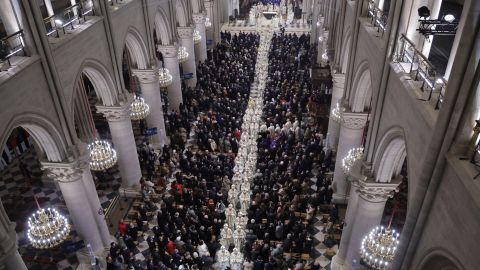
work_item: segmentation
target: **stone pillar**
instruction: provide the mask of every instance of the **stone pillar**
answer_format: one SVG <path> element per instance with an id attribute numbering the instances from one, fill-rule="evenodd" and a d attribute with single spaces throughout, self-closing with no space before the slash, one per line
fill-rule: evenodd
<path id="1" fill-rule="evenodd" d="M 337 151 L 333 183 L 333 188 L 334 192 L 333 197 L 333 202 L 336 203 L 345 204 L 347 200 L 348 183 L 346 182 L 346 178 L 342 168 L 342 159 L 347 155 L 349 150 L 361 146 L 363 136 L 363 132 L 367 119 L 367 114 L 361 113 L 342 112 L 341 119 L 340 136 Z"/>
<path id="2" fill-rule="evenodd" d="M 330 104 L 331 111 L 339 105 L 340 100 L 343 95 L 345 84 L 345 74 L 339 73 L 333 73 L 333 86 L 332 93 L 331 106 Z M 330 114 L 328 129 L 327 138 L 327 145 L 332 149 L 336 149 L 338 145 L 340 126 L 339 120 L 332 116 L 332 111 Z"/>
<path id="3" fill-rule="evenodd" d="M 83 175 L 82 180 L 86 191 L 86 195 L 90 204 L 91 209 L 96 221 L 99 232 L 104 246 L 109 247 L 111 242 L 113 238 L 110 234 L 102 206 L 100 202 L 91 172 L 88 168 L 83 171 Z"/>
<path id="4" fill-rule="evenodd" d="M 168 96 L 170 109 L 179 110 L 179 105 L 183 102 L 182 95 L 181 82 L 179 64 L 177 56 L 177 50 L 176 46 L 158 46 L 159 51 L 163 54 L 164 67 L 168 69 L 171 75 L 173 80 L 171 85 L 167 87 L 168 92 Z"/>
<path id="5" fill-rule="evenodd" d="M 5 28 L 6 34 L 9 35 L 14 33 L 20 30 L 17 21 L 13 7 L 10 1 L 8 0 L 0 0 L 0 6 L 3 8 L 0 8 L 0 17 L 2 21 Z"/>
<path id="6" fill-rule="evenodd" d="M 383 215 L 385 204 L 388 198 L 392 196 L 394 191 L 397 187 L 399 183 L 379 183 L 367 181 L 358 181 L 358 188 L 356 188 L 355 193 L 357 193 L 358 199 L 357 204 L 351 206 L 355 208 L 355 210 L 350 212 L 351 215 L 355 215 L 353 227 L 351 229 L 350 240 L 349 238 L 343 269 L 352 269 L 353 261 L 357 266 L 360 262 L 360 255 L 359 250 L 363 239 L 374 227 L 379 226 Z"/>
<path id="7" fill-rule="evenodd" d="M 320 5 L 319 0 L 312 0 L 313 2 L 312 20 L 311 29 L 311 36 L 310 43 L 313 44 L 317 42 L 318 41 L 317 28 L 320 26 L 316 25 L 320 18 Z M 320 27 L 323 27 L 321 24 Z"/>
<path id="8" fill-rule="evenodd" d="M 212 24 L 211 30 L 210 28 L 207 34 L 209 40 L 210 38 L 213 42 L 212 46 L 213 48 L 214 44 L 219 43 L 221 40 L 220 34 L 221 30 L 221 15 L 219 11 L 218 12 L 219 5 L 219 1 L 223 1 L 221 0 L 205 0 L 204 4 L 206 9 L 207 15 L 207 16 Z"/>
<path id="9" fill-rule="evenodd" d="M 150 106 L 150 113 L 147 117 L 146 120 L 149 128 L 157 127 L 157 134 L 150 137 L 152 145 L 156 149 L 160 149 L 167 141 L 166 131 L 165 127 L 164 114 L 162 107 L 162 102 L 160 93 L 160 89 L 158 73 L 158 69 L 156 68 L 149 70 L 132 70 L 132 73 L 139 79 L 141 91 L 146 103 Z"/>
<path id="10" fill-rule="evenodd" d="M 45 5 L 48 16 L 50 16 L 54 15 L 54 13 L 52 5 L 51 0 L 44 0 Z"/>
<path id="11" fill-rule="evenodd" d="M 17 249 L 15 249 L 10 255 L 6 256 L 5 257 L 5 262 L 4 262 L 6 270 L 28 270 L 24 262 Z"/>
<path id="12" fill-rule="evenodd" d="M 142 176 L 137 151 L 136 144 L 133 132 L 130 116 L 131 103 L 133 102 L 133 95 L 128 95 L 127 101 L 115 106 L 103 106 L 97 105 L 97 110 L 104 114 L 108 122 L 113 143 L 113 146 L 117 152 L 118 160 L 118 166 L 122 179 L 122 189 L 128 190 L 131 195 L 140 189 L 140 180 Z"/>
<path id="13" fill-rule="evenodd" d="M 196 44 L 195 45 L 195 57 L 197 62 L 204 62 L 207 58 L 207 54 L 206 39 L 207 41 L 205 22 L 205 15 L 203 14 L 193 14 L 193 19 L 195 26 L 195 28 L 199 33 L 202 39 L 201 39 L 200 43 Z"/>
<path id="14" fill-rule="evenodd" d="M 92 204 L 89 199 L 88 193 L 92 191 L 86 189 L 83 178 L 89 175 L 90 179 L 85 179 L 85 183 L 89 181 L 93 184 L 87 158 L 83 157 L 75 160 L 69 163 L 42 163 L 42 169 L 46 171 L 47 175 L 57 181 L 68 210 L 71 219 L 76 231 L 85 242 L 85 244 L 90 244 L 95 253 L 102 251 L 106 245 L 104 244 L 105 240 L 100 231 L 97 220 L 98 210 L 92 210 Z M 103 220 L 104 226 L 107 226 L 105 220 Z M 96 191 L 93 193 L 98 197 Z"/>
<path id="15" fill-rule="evenodd" d="M 15 229 L 16 225 L 14 222 L 11 222 L 3 206 L 3 204 L 0 200 L 0 265 L 0 269 L 11 270 L 28 270 L 26 266 L 18 252 L 17 247 L 17 242 Z"/>
<path id="16" fill-rule="evenodd" d="M 355 220 L 356 215 L 355 213 L 358 202 L 359 195 L 356 191 L 359 187 L 358 183 L 356 179 L 352 181 L 352 177 L 347 177 L 350 182 L 350 195 L 347 210 L 345 216 L 345 222 L 344 227 L 342 231 L 342 234 L 338 251 L 332 259 L 331 270 L 339 270 L 343 269 L 344 264 L 349 245 L 350 237 Z"/>
<path id="17" fill-rule="evenodd" d="M 189 55 L 187 61 L 181 64 L 183 69 L 183 74 L 192 73 L 193 77 L 190 79 L 186 79 L 185 82 L 188 87 L 195 88 L 197 80 L 196 75 L 195 49 L 195 45 L 193 39 L 193 33 L 194 27 L 177 27 L 177 31 L 180 38 L 181 45 L 185 47 Z"/>

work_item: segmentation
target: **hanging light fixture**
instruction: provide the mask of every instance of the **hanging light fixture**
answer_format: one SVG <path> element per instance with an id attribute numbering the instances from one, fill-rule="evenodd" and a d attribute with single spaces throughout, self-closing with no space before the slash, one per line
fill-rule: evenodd
<path id="1" fill-rule="evenodd" d="M 211 28 L 212 26 L 212 22 L 211 24 L 210 18 L 206 17 L 205 20 L 205 27 L 207 28 Z"/>
<path id="2" fill-rule="evenodd" d="M 168 69 L 164 68 L 160 68 L 159 71 L 159 79 L 160 87 L 164 88 L 167 87 L 172 84 L 173 80 L 173 78 Z"/>
<path id="3" fill-rule="evenodd" d="M 360 148 L 356 148 L 350 149 L 347 155 L 342 161 L 342 167 L 345 174 L 348 174 L 357 161 L 361 159 L 363 157 L 363 153 L 364 149 L 363 147 L 358 147 Z"/>
<path id="4" fill-rule="evenodd" d="M 130 115 L 132 120 L 140 120 L 144 119 L 149 115 L 150 111 L 149 105 L 145 103 L 144 99 L 138 95 L 135 95 L 134 101 L 132 102 L 131 107 L 131 111 Z"/>
<path id="5" fill-rule="evenodd" d="M 33 247 L 41 249 L 46 249 L 54 247 L 60 244 L 68 237 L 70 230 L 70 226 L 66 217 L 62 216 L 55 208 L 48 208 L 44 209 L 39 207 L 39 209 L 28 218 L 28 227 L 27 236 Z"/>
<path id="6" fill-rule="evenodd" d="M 193 39 L 195 44 L 201 43 L 200 42 L 202 38 L 199 31 L 195 29 L 193 32 Z"/>
<path id="7" fill-rule="evenodd" d="M 117 161 L 117 156 L 116 152 L 108 141 L 95 139 L 93 142 L 88 145 L 88 147 L 90 158 L 90 169 L 94 171 L 103 171 L 108 169 L 114 166 Z"/>
<path id="8" fill-rule="evenodd" d="M 187 48 L 183 46 L 179 46 L 178 49 L 178 59 L 179 63 L 183 63 L 188 60 L 189 55 L 186 49 Z"/>
<path id="9" fill-rule="evenodd" d="M 390 269 L 390 266 L 395 256 L 396 251 L 399 244 L 399 233 L 395 232 L 395 230 L 390 229 L 390 226 L 386 228 L 383 226 L 379 227 L 377 226 L 362 240 L 360 252 L 362 261 L 369 267 L 376 270 L 383 270 Z"/>

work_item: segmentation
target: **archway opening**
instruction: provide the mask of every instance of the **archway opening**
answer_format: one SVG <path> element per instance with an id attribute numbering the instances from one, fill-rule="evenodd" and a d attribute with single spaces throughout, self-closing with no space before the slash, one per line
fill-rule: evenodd
<path id="1" fill-rule="evenodd" d="M 74 122 L 78 138 L 85 144 L 91 143 L 95 138 L 109 141 L 114 148 L 108 122 L 102 113 L 98 112 L 95 105 L 103 104 L 97 94 L 98 90 L 95 84 L 83 71 L 76 84 L 74 104 Z M 106 210 L 115 202 L 115 198 L 119 195 L 118 190 L 121 184 L 121 177 L 117 165 L 105 171 L 92 171 L 95 186 L 103 209 Z"/>
<path id="2" fill-rule="evenodd" d="M 39 127 L 32 123 L 27 123 L 13 129 L 3 146 L 0 162 L 0 202 L 10 220 L 16 224 L 15 228 L 19 252 L 28 269 L 52 269 L 63 263 L 75 266 L 79 264 L 74 253 L 84 247 L 83 242 L 76 234 L 74 227 L 69 237 L 65 242 L 53 249 L 43 250 L 36 249 L 32 246 L 27 237 L 27 221 L 31 214 L 38 209 L 37 202 L 41 208 L 53 207 L 69 219 L 69 213 L 60 190 L 54 180 L 42 172 L 40 161 L 46 161 L 48 149 L 55 146 L 44 145 L 46 141 L 39 137 L 42 132 Z"/>
<path id="3" fill-rule="evenodd" d="M 388 199 L 385 206 L 382 218 L 382 224 L 387 226 L 391 223 L 391 227 L 397 231 L 401 233 L 404 226 L 406 220 L 408 197 L 408 176 L 407 164 L 406 157 L 401 167 L 400 172 L 395 178 L 400 181 L 400 183 L 393 197 Z"/>

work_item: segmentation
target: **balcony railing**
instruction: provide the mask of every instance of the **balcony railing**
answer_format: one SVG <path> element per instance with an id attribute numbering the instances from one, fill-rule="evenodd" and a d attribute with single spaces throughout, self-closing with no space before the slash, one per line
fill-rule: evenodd
<path id="1" fill-rule="evenodd" d="M 89 1 L 82 1 L 63 10 L 58 13 L 44 19 L 44 23 L 47 31 L 47 36 L 52 37 L 59 37 L 62 31 L 64 35 L 69 27 L 72 31 L 76 24 L 80 24 L 86 21 L 88 16 L 94 16 L 93 1 Z"/>
<path id="2" fill-rule="evenodd" d="M 23 36 L 23 30 L 20 30 L 16 32 L 1 39 L 0 40 L 0 64 L 6 62 L 10 65 L 10 58 L 15 55 L 22 53 L 24 56 L 25 54 Z"/>
<path id="3" fill-rule="evenodd" d="M 437 94 L 435 105 L 436 110 L 440 109 L 447 84 L 443 77 L 438 75 L 436 70 L 432 63 L 416 48 L 414 43 L 403 34 L 402 33 L 400 40 L 400 46 L 398 51 L 394 58 L 394 62 L 399 63 L 403 70 L 410 75 L 410 76 L 414 81 L 423 82 L 420 88 L 423 92 L 428 91 L 428 96 L 427 101 L 430 101 Z"/>
<path id="4" fill-rule="evenodd" d="M 388 13 L 385 12 L 376 6 L 374 1 L 369 1 L 367 13 L 367 17 L 371 18 L 373 26 L 377 28 L 377 32 L 381 32 L 383 36 L 384 31 L 385 32 L 387 25 Z"/>

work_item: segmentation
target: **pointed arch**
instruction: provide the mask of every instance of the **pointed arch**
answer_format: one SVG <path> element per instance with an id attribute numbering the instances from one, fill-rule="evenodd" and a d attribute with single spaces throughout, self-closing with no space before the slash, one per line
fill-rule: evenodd
<path id="1" fill-rule="evenodd" d="M 372 96 L 372 87 L 371 76 L 369 66 L 366 61 L 361 63 L 355 74 L 354 78 L 354 82 L 352 88 L 353 91 L 350 95 L 350 107 L 353 112 L 364 112 L 365 110 L 370 108 L 370 103 Z"/>
<path id="2" fill-rule="evenodd" d="M 400 174 L 403 165 L 407 155 L 406 145 L 405 140 L 404 133 L 402 129 L 398 127 L 394 127 L 385 133 L 380 142 L 375 154 L 374 159 L 374 166 L 375 178 L 376 182 L 389 183 L 392 179 Z M 407 168 L 409 167 L 407 163 Z"/>
<path id="3" fill-rule="evenodd" d="M 102 104 L 106 106 L 112 106 L 116 104 L 118 99 L 113 80 L 110 75 L 108 71 L 102 64 L 95 60 L 90 59 L 86 59 L 82 65 L 79 71 L 74 84 L 76 87 L 78 80 L 82 80 L 82 74 L 84 74 L 90 81 L 93 85 L 96 93 Z"/>
<path id="4" fill-rule="evenodd" d="M 177 26 L 184 27 L 188 26 L 188 11 L 186 3 L 182 0 L 178 0 L 177 2 L 176 0 L 176 10 Z"/>
<path id="5" fill-rule="evenodd" d="M 426 270 L 434 269 L 447 270 L 463 270 L 466 268 L 462 264 L 460 260 L 457 259 L 455 255 L 451 252 L 443 248 L 434 248 L 429 250 L 428 250 L 424 256 L 422 256 L 422 261 L 420 262 L 420 266 L 415 269 Z"/>
<path id="6" fill-rule="evenodd" d="M 173 42 L 173 38 L 172 30 L 171 32 L 172 27 L 169 23 L 168 17 L 164 10 L 162 8 L 158 8 L 156 13 L 155 16 L 155 22 L 154 20 L 155 28 L 155 32 L 157 37 L 160 41 L 162 46 L 163 45 L 171 45 Z"/>
<path id="7" fill-rule="evenodd" d="M 346 32 L 342 47 L 345 48 L 345 49 L 342 55 L 341 56 L 341 69 L 342 73 L 346 74 L 348 66 L 349 56 L 350 56 L 351 42 L 351 32 L 350 27 Z"/>
<path id="8" fill-rule="evenodd" d="M 20 127 L 24 128 L 32 137 L 35 143 L 38 147 L 37 149 L 43 157 L 44 156 L 50 162 L 59 162 L 64 161 L 67 153 L 67 144 L 55 125 L 45 116 L 35 113 L 23 113 L 25 114 L 18 115 L 11 119 L 5 129 L 6 132 L 3 133 L 1 139 L 1 145 L 4 145 L 14 128 Z"/>
<path id="9" fill-rule="evenodd" d="M 125 41 L 125 45 L 129 54 L 133 64 L 136 68 L 141 69 L 148 69 L 148 62 L 147 49 L 145 44 L 141 36 L 138 31 L 134 27 L 130 27 L 126 34 Z"/>

